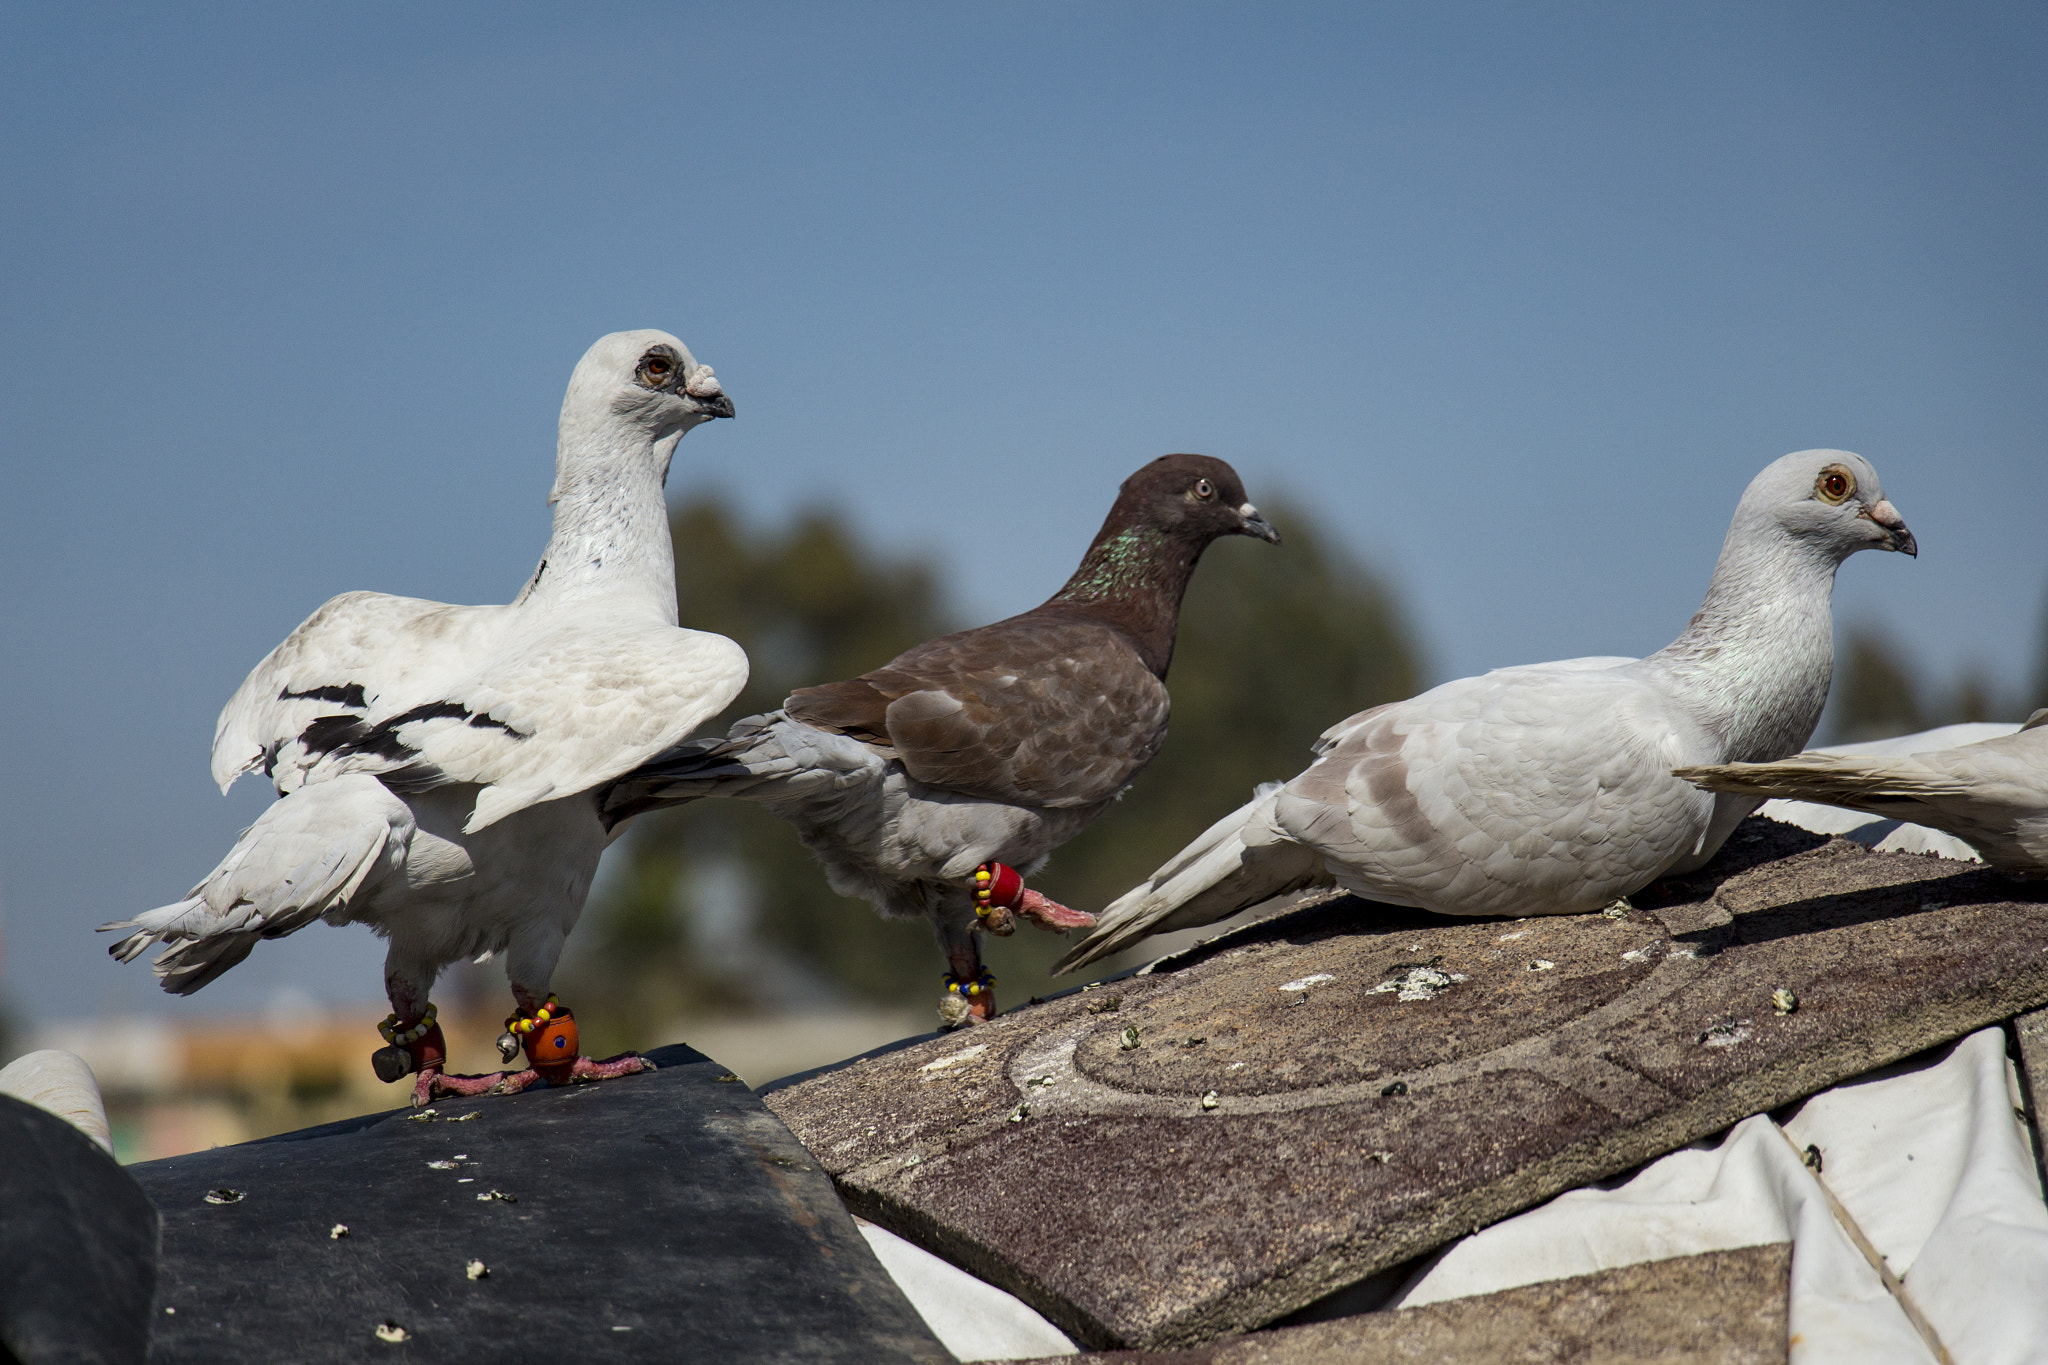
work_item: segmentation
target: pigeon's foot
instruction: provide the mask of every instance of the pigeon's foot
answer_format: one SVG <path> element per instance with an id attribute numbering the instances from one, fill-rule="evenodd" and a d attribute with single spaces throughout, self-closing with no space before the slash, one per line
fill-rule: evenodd
<path id="1" fill-rule="evenodd" d="M 529 1064 L 526 1071 L 508 1074 L 503 1081 L 504 1093 L 516 1093 L 540 1079 L 553 1086 L 615 1078 L 657 1069 L 655 1064 L 630 1051 L 601 1061 L 580 1055 L 580 1037 L 573 1013 L 551 992 L 542 1005 L 531 1011 L 520 1010 L 506 1020 L 506 1033 L 497 1041 L 502 1055 L 509 1061 L 522 1048 Z"/>
<path id="2" fill-rule="evenodd" d="M 417 1072 L 411 1098 L 412 1107 L 421 1108 L 440 1097 L 473 1095 L 493 1092 L 503 1079 L 501 1072 L 478 1076 L 445 1075 L 446 1044 L 431 1003 L 417 1019 L 405 1024 L 396 1013 L 378 1026 L 389 1044 L 372 1055 L 372 1066 L 380 1080 L 390 1083 Z"/>
<path id="3" fill-rule="evenodd" d="M 993 993 L 994 977 L 984 968 L 978 968 L 973 976 L 966 979 L 955 973 L 947 973 L 943 979 L 946 989 L 939 1005 L 939 1013 L 943 1026 L 950 1028 L 985 1022 L 994 1016 L 996 1010 Z"/>
<path id="4" fill-rule="evenodd" d="M 571 1070 L 571 1082 L 577 1082 L 616 1079 L 624 1076 L 657 1070 L 657 1065 L 636 1053 L 628 1052 L 601 1061 L 583 1056 L 577 1057 Z"/>
<path id="5" fill-rule="evenodd" d="M 654 1062 L 630 1052 L 600 1061 L 579 1055 L 566 1065 L 551 1064 L 548 1070 L 556 1074 L 545 1074 L 537 1067 L 485 1077 L 451 1079 L 484 1081 L 484 1090 L 469 1093 L 515 1094 L 543 1081 L 550 1087 L 584 1082 L 611 1079 L 659 1069 Z"/>
<path id="6" fill-rule="evenodd" d="M 1065 906 L 1025 886 L 1023 878 L 1015 869 L 998 862 L 987 862 L 976 868 L 973 885 L 976 913 L 984 930 L 1002 936 L 1014 932 L 1016 918 L 1020 916 L 1044 928 L 1060 932 L 1073 928 L 1094 927 L 1095 916 Z"/>

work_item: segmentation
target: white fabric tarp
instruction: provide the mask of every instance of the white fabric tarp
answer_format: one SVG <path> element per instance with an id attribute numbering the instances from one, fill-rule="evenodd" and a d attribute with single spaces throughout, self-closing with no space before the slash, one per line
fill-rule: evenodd
<path id="1" fill-rule="evenodd" d="M 90 1066 L 76 1054 L 54 1048 L 26 1053 L 0 1069 L 0 1092 L 33 1104 L 70 1123 L 108 1151 L 112 1150 L 111 1136 L 99 1087 Z"/>
<path id="2" fill-rule="evenodd" d="M 2023 1365 L 2048 1359 L 2048 1219 L 2003 1030 L 1992 1027 L 1929 1056 L 1882 1070 L 1812 1097 L 1780 1128 L 1769 1115 L 1751 1117 L 1715 1140 L 1672 1153 L 1620 1181 L 1578 1189 L 1459 1241 L 1434 1257 L 1398 1291 L 1388 1307 L 1415 1305 L 1688 1254 L 1784 1241 L 1793 1243 L 1790 1324 L 1794 1364 L 1926 1365 L 1938 1359 L 1853 1237 L 1851 1223 L 1881 1256 L 1956 1365 Z M 1801 1156 L 1810 1145 L 1820 1156 L 1818 1176 Z M 1842 1209 L 1831 1210 L 1822 1182 Z"/>
<path id="3" fill-rule="evenodd" d="M 943 1345 L 962 1361 L 1002 1360 L 1076 1354 L 1079 1350 L 1069 1338 L 1020 1300 L 876 1225 L 856 1218 L 857 1224 L 880 1261 Z"/>

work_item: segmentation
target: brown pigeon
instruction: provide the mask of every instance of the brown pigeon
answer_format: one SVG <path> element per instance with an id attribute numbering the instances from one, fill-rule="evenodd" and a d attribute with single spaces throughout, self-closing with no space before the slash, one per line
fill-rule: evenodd
<path id="1" fill-rule="evenodd" d="M 1058 930 L 1094 922 L 1024 887 L 1022 878 L 1096 818 L 1141 772 L 1165 739 L 1170 705 L 1165 685 L 1183 593 L 1205 547 L 1219 536 L 1244 533 L 1276 544 L 1280 536 L 1254 509 L 1232 467 L 1213 457 L 1176 453 L 1148 463 L 1124 482 L 1105 522 L 1069 581 L 1043 605 L 998 623 L 934 639 L 855 679 L 795 690 L 779 711 L 740 720 L 725 739 L 685 742 L 614 783 L 604 809 L 614 823 L 646 810 L 715 795 L 755 800 L 795 826 L 838 892 L 867 899 L 885 916 L 928 918 L 951 965 L 940 1014 L 949 1023 L 985 1020 L 994 1014 L 993 979 L 980 963 L 979 934 L 1013 932 L 1015 915 Z"/>

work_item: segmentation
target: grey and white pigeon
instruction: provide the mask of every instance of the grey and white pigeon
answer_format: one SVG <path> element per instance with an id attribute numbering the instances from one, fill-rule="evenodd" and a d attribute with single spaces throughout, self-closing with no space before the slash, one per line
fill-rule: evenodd
<path id="1" fill-rule="evenodd" d="M 777 712 L 740 720 L 725 740 L 693 740 L 616 784 L 605 804 L 611 819 L 710 795 L 755 800 L 792 824 L 840 893 L 867 899 L 886 916 L 927 918 L 951 966 L 940 1014 L 949 1023 L 985 1020 L 994 1013 L 993 979 L 980 963 L 981 932 L 1012 933 L 1015 915 L 1058 930 L 1094 922 L 1022 885 L 1054 849 L 1089 825 L 1141 772 L 1165 739 L 1169 710 L 1166 678 L 1184 591 L 1204 549 L 1219 536 L 1245 533 L 1277 544 L 1279 536 L 1248 501 L 1237 473 L 1221 459 L 1181 453 L 1150 462 L 1127 479 L 1076 572 L 1052 599 L 1020 616 L 926 642 L 859 678 L 796 690 Z"/>
<path id="2" fill-rule="evenodd" d="M 737 696 L 749 672 L 743 651 L 728 638 L 680 628 L 663 483 L 678 439 L 695 425 L 734 413 L 712 372 L 667 332 L 633 330 L 601 338 L 575 367 L 561 411 L 552 536 L 537 570 L 510 606 L 457 606 L 367 592 L 345 593 L 322 606 L 256 667 L 220 714 L 211 763 L 223 791 L 244 773 L 260 771 L 281 795 L 185 899 L 103 928 L 128 931 L 109 951 L 127 962 L 156 942 L 172 945 L 153 964 L 167 992 L 193 993 L 245 958 L 260 939 L 284 936 L 316 921 L 365 924 L 390 941 L 384 980 L 392 1009 L 374 1065 L 387 1082 L 417 1071 L 415 1105 L 438 1093 L 519 1090 L 539 1075 L 556 1082 L 639 1071 L 637 1057 L 599 1063 L 581 1057 L 572 1016 L 547 989 L 611 833 L 598 801 L 607 783 L 678 742 Z M 444 1076 L 445 1045 L 428 992 L 448 963 L 503 952 L 516 1010 L 498 1044 L 508 1063 L 524 1045 L 530 1067 L 506 1078 Z"/>
<path id="3" fill-rule="evenodd" d="M 1708 795 L 1671 775 L 1679 764 L 1780 757 L 1801 748 L 1820 716 L 1832 669 L 1831 588 L 1840 562 L 1865 547 L 1916 553 L 1915 542 L 1863 458 L 1818 449 L 1784 456 L 1755 477 L 1740 500 L 1704 602 L 1682 635 L 1646 659 L 1592 658 L 1497 670 L 1352 716 L 1320 736 L 1313 765 L 1289 782 L 1267 786 L 1102 913 L 1095 931 L 1055 968 L 1068 972 L 1156 933 L 1211 923 L 1291 889 L 1333 884 L 1370 899 L 1447 914 L 1523 916 L 1596 910 L 1666 874 L 1704 864 L 1756 801 Z"/>
<path id="4" fill-rule="evenodd" d="M 2018 732 L 1980 742 L 1893 757 L 1809 752 L 1776 762 L 1750 762 L 1677 768 L 1676 775 L 1710 791 L 1749 797 L 1819 802 L 1944 831 L 1966 842 L 1990 865 L 2015 877 L 2048 878 L 2048 708 L 2034 712 Z"/>

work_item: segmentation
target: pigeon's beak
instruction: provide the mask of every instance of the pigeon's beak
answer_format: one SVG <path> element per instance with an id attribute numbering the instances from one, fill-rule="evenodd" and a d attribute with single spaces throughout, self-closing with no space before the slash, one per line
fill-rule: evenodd
<path id="1" fill-rule="evenodd" d="M 1259 514 L 1255 506 L 1247 502 L 1239 506 L 1238 511 L 1240 522 L 1236 533 L 1253 536 L 1276 545 L 1282 542 L 1280 533 Z"/>
<path id="2" fill-rule="evenodd" d="M 1880 499 L 1877 503 L 1865 507 L 1857 514 L 1870 520 L 1890 534 L 1884 549 L 1903 552 L 1917 559 L 1917 541 L 1888 499 Z"/>
<path id="3" fill-rule="evenodd" d="M 730 398 L 725 395 L 711 368 L 707 366 L 699 366 L 683 387 L 683 394 L 695 404 L 697 410 L 712 418 L 731 418 L 735 416 L 735 408 Z"/>

